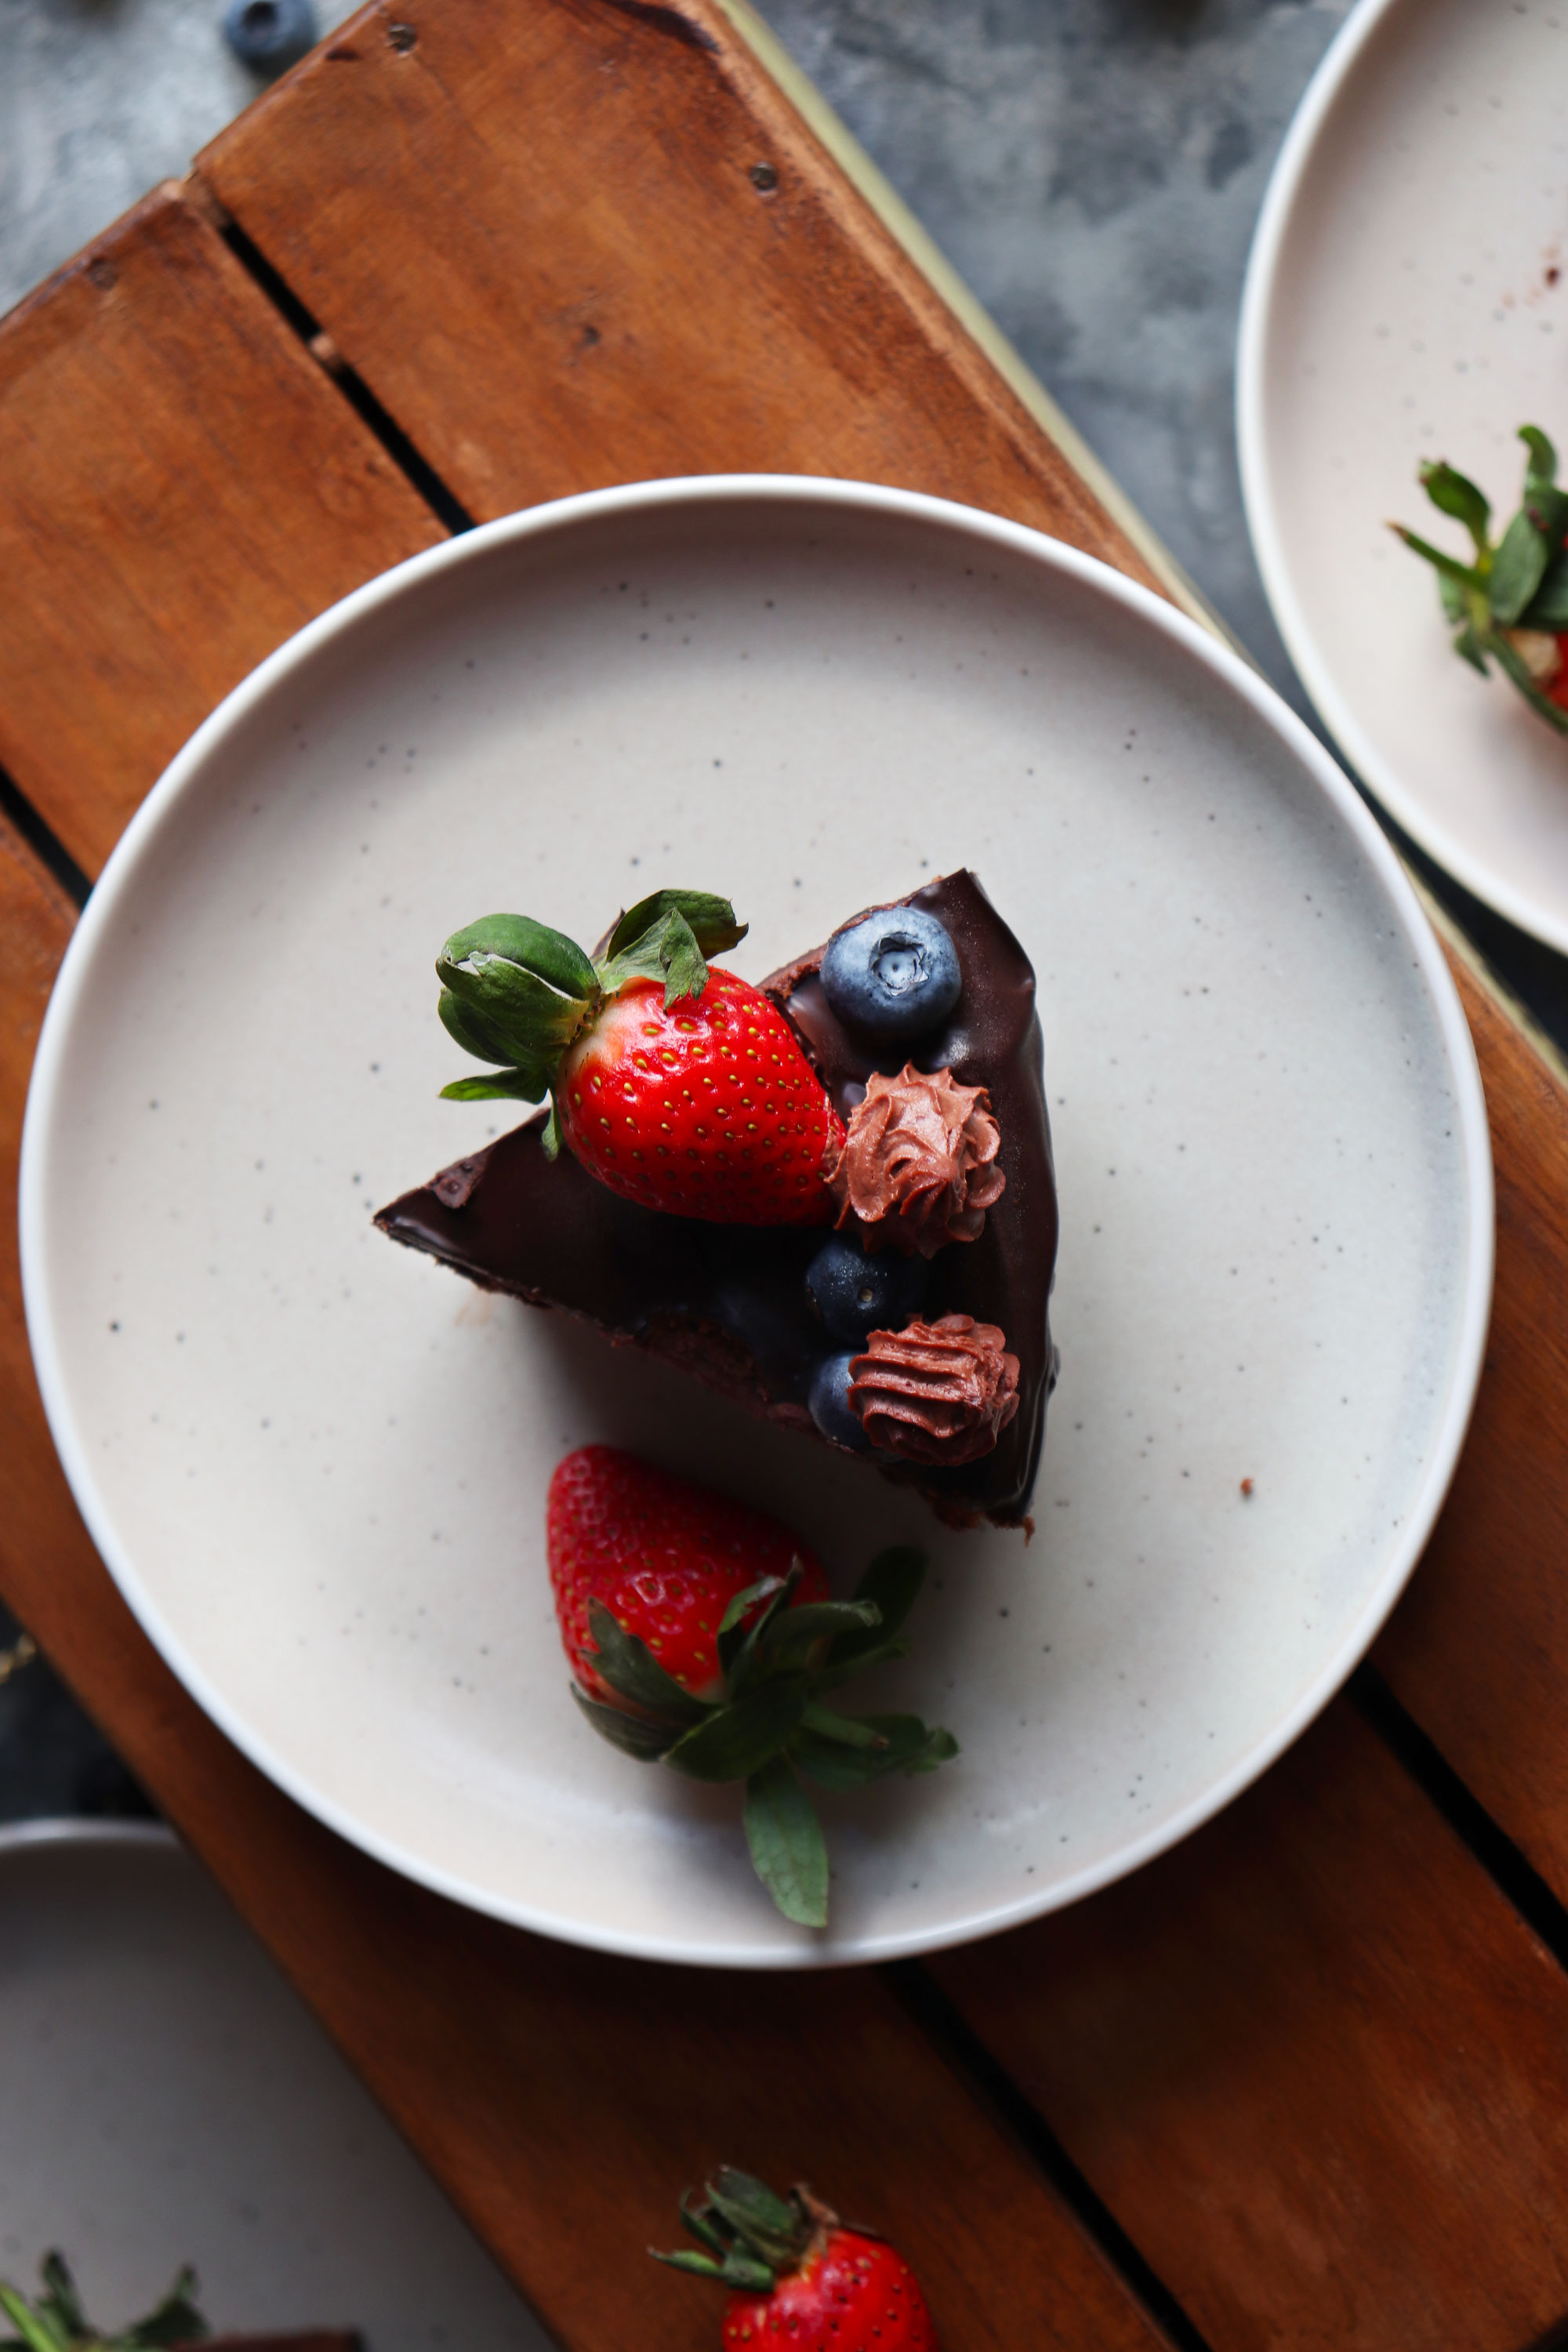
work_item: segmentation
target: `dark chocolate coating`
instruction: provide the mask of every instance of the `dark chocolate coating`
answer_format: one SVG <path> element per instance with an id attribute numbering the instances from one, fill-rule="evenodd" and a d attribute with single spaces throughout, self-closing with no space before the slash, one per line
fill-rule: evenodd
<path id="1" fill-rule="evenodd" d="M 541 1307 L 562 1307 L 693 1373 L 763 1415 L 816 1433 L 805 1401 L 814 1367 L 837 1346 L 814 1313 L 804 1279 L 826 1228 L 758 1228 L 679 1218 L 633 1205 L 592 1177 L 567 1150 L 552 1164 L 540 1148 L 542 1114 L 379 1212 L 375 1223 L 393 1238 L 433 1255 L 480 1284 Z M 986 1087 L 998 1124 L 1006 1188 L 977 1242 L 947 1245 L 933 1258 L 925 1317 L 959 1311 L 1000 1327 L 1019 1363 L 1019 1409 L 991 1454 L 952 1471 L 877 1460 L 885 1475 L 920 1489 L 945 1519 L 1016 1525 L 1025 1517 L 1035 1481 L 1054 1365 L 1047 1315 L 1058 1224 L 1032 969 L 1024 951 L 967 870 L 934 881 L 902 902 L 934 914 L 948 929 L 959 955 L 963 988 L 952 1016 L 934 1034 L 903 1049 L 859 1045 L 831 1013 L 817 977 L 823 949 L 804 957 L 762 983 L 788 1015 L 841 1117 L 847 1118 L 876 1068 L 951 1069 L 960 1084 Z"/>

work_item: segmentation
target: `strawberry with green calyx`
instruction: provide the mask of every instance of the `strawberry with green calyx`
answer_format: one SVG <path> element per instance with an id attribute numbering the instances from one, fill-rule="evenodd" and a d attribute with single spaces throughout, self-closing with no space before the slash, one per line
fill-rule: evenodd
<path id="1" fill-rule="evenodd" d="M 1424 465 L 1418 478 L 1437 509 L 1466 526 L 1474 545 L 1474 561 L 1467 564 L 1396 523 L 1389 528 L 1435 569 L 1444 614 L 1455 629 L 1453 649 L 1485 677 L 1493 658 L 1534 710 L 1557 730 L 1568 733 L 1568 493 L 1556 484 L 1557 458 L 1552 444 L 1538 427 L 1526 425 L 1518 433 L 1528 452 L 1522 504 L 1495 544 L 1490 537 L 1490 505 L 1477 485 L 1445 463 Z"/>
<path id="2" fill-rule="evenodd" d="M 210 2336 L 208 2325 L 193 2300 L 198 2289 L 195 2270 L 183 2268 L 158 2305 L 145 2316 L 113 2333 L 96 2328 L 89 2321 L 64 2259 L 58 2252 L 49 2252 L 39 2265 L 44 2293 L 30 2302 L 7 2283 L 0 2280 L 0 2308 L 18 2332 L 15 2337 L 0 2337 L 0 2352 L 164 2352 L 164 2347 L 197 2344 Z"/>
<path id="3" fill-rule="evenodd" d="M 495 914 L 452 935 L 437 961 L 440 1019 L 458 1045 L 496 1069 L 444 1087 L 447 1098 L 552 1100 L 543 1149 L 553 1159 L 563 1139 L 586 1169 L 612 1190 L 648 1208 L 717 1222 L 767 1225 L 829 1222 L 835 1208 L 823 1174 L 842 1150 L 845 1130 L 784 1016 L 758 989 L 707 961 L 745 937 L 729 902 L 705 893 L 662 889 L 623 914 L 596 956 L 527 917 Z"/>
<path id="4" fill-rule="evenodd" d="M 588 1612 L 595 1601 L 606 1607 L 621 1627 L 645 1642 L 667 1674 L 700 1700 L 717 1701 L 725 1691 L 717 1644 L 718 1627 L 730 1603 L 763 1576 L 783 1581 L 797 1560 L 803 1570 L 794 1605 L 828 1601 L 830 1589 L 820 1563 L 791 1529 L 760 1510 L 702 1487 L 617 1448 L 595 1443 L 577 1449 L 557 1464 L 546 1498 L 547 1555 L 563 1644 L 588 1695 L 613 1705 L 616 1696 L 593 1668 Z"/>
<path id="5" fill-rule="evenodd" d="M 800 2352 L 938 2352 L 935 2333 L 921 2291 L 908 2263 L 887 2242 L 862 2227 L 846 2225 L 802 2185 L 782 2200 L 752 2176 L 724 2167 L 706 2184 L 701 2198 L 682 2197 L 681 2220 L 704 2251 L 649 2252 L 668 2265 L 731 2287 L 723 2330 L 726 2346 L 787 2342 Z"/>
<path id="6" fill-rule="evenodd" d="M 844 1716 L 827 1702 L 852 1675 L 908 1650 L 900 1633 L 924 1579 L 924 1555 L 905 1547 L 886 1550 L 870 1563 L 851 1601 L 828 1601 L 820 1568 L 777 1524 L 605 1445 L 568 1455 L 552 1477 L 547 1512 L 547 1550 L 564 1647 L 578 1677 L 572 1693 L 584 1717 L 606 1740 L 640 1762 L 659 1761 L 694 1780 L 745 1782 L 745 1830 L 754 1868 L 784 1916 L 808 1927 L 826 1925 L 828 1866 L 824 1836 L 801 1777 L 829 1789 L 853 1789 L 893 1774 L 931 1771 L 959 1752 L 952 1736 L 910 1715 Z M 787 1543 L 793 1553 L 781 1574 L 778 1552 Z"/>

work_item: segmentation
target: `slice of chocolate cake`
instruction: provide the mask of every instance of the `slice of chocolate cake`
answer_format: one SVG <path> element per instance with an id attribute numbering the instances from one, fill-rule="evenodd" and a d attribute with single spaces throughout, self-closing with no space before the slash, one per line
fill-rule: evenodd
<path id="1" fill-rule="evenodd" d="M 832 1107 L 826 1151 L 812 1132 L 812 1222 L 762 1223 L 671 1213 L 610 1187 L 642 1188 L 635 1171 L 591 1173 L 574 1147 L 548 1153 L 565 1103 L 567 1144 L 584 1114 L 569 1050 L 555 1080 L 555 1107 L 382 1209 L 375 1221 L 392 1238 L 434 1255 L 483 1286 L 594 1321 L 614 1343 L 636 1345 L 774 1420 L 857 1448 L 889 1477 L 916 1486 L 951 1523 L 1025 1524 L 1056 1370 L 1047 1317 L 1058 1225 L 1032 968 L 973 876 L 961 870 L 895 903 L 957 953 L 938 1017 L 916 1036 L 877 1042 L 874 1006 L 860 1018 L 850 950 L 875 929 L 862 915 L 761 985 L 798 1040 Z M 442 1013 L 458 1041 L 495 1062 L 479 1032 L 477 981 L 467 1009 Z M 466 969 L 451 950 L 440 967 L 446 981 Z M 521 1093 L 510 1072 L 490 1091 Z"/>

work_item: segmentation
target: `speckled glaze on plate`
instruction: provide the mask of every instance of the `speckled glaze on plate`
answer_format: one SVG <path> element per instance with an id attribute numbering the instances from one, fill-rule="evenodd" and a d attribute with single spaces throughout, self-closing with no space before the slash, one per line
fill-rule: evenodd
<path id="1" fill-rule="evenodd" d="M 1475 1060 L 1446 968 L 1384 841 L 1333 763 L 1251 673 L 1171 609 L 1091 562 L 1011 524 L 901 493 L 806 480 L 709 480 L 600 493 L 493 524 L 362 590 L 275 656 L 208 722 L 154 792 L 95 891 L 49 1011 L 24 1140 L 24 1255 L 31 1337 L 57 1440 L 98 1542 L 152 1636 L 219 1723 L 298 1799 L 375 1854 L 460 1900 L 563 1937 L 663 1958 L 767 1967 L 886 1958 L 991 1931 L 1073 1898 L 1172 1843 L 1260 1770 L 1336 1688 L 1395 1598 L 1445 1489 L 1473 1396 L 1490 1285 L 1490 1169 Z M 1063 1223 L 1053 1323 L 1064 1357 L 1036 1500 L 1037 1536 L 951 1533 L 853 1460 L 764 1425 L 580 1327 L 478 1292 L 374 1233 L 371 1210 L 495 1131 L 499 1108 L 438 1102 L 455 1054 L 435 1017 L 434 950 L 458 923 L 509 904 L 591 939 L 622 901 L 666 879 L 730 891 L 753 928 L 733 962 L 755 978 L 825 936 L 846 913 L 970 864 L 1037 967 Z M 936 1561 L 910 1663 L 888 1671 L 881 1699 L 950 1724 L 964 1752 L 938 1776 L 828 1803 L 835 1925 L 822 1938 L 780 1922 L 750 1875 L 733 1790 L 707 1791 L 611 1752 L 571 1708 L 544 1569 L 542 1497 L 559 1454 L 590 1437 L 637 1446 L 788 1517 L 843 1580 L 888 1540 L 922 1541 Z"/>
<path id="2" fill-rule="evenodd" d="M 49 2246 L 64 2249 L 94 2317 L 113 2326 L 151 2306 L 184 2262 L 196 2264 L 206 2316 L 235 2332 L 359 2326 L 369 2352 L 548 2352 L 543 2330 L 432 2184 L 278 1971 L 169 1832 L 153 1825 L 58 1823 L 0 1830 L 0 2047 L 5 2053 L 5 2095 L 0 2100 L 0 2273 L 31 2293 L 38 2260 Z"/>
<path id="3" fill-rule="evenodd" d="M 1501 521 L 1519 505 L 1525 458 L 1516 427 L 1538 423 L 1568 456 L 1568 13 L 1559 0 L 1361 0 L 1318 69 L 1281 152 L 1259 221 L 1244 297 L 1238 364 L 1238 434 L 1246 508 L 1261 572 L 1281 633 L 1314 702 L 1355 769 L 1412 836 L 1478 897 L 1559 950 L 1568 950 L 1568 748 L 1499 676 L 1487 685 L 1451 653 L 1431 573 L 1383 527 L 1391 517 L 1464 555 L 1466 534 L 1434 512 L 1415 479 L 1419 460 L 1444 457 L 1481 483 Z"/>

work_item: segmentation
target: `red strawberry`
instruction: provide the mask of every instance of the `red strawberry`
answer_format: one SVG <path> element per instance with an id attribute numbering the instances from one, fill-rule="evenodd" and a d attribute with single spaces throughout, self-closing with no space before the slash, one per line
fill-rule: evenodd
<path id="1" fill-rule="evenodd" d="M 923 1555 L 894 1547 L 872 1559 L 852 1601 L 831 1601 L 821 1565 L 780 1523 L 605 1445 L 588 1445 L 563 1459 L 552 1478 L 547 1505 L 547 1549 L 563 1641 L 578 1677 L 572 1693 L 584 1718 L 606 1740 L 640 1762 L 660 1761 L 690 1779 L 746 1784 L 745 1832 L 755 1870 L 784 1916 L 809 1927 L 826 1924 L 828 1873 L 826 1842 L 801 1780 L 840 1790 L 935 1769 L 959 1752 L 952 1736 L 911 1716 L 846 1717 L 836 1706 L 838 1687 L 858 1671 L 905 1652 L 900 1630 L 924 1579 Z"/>
<path id="2" fill-rule="evenodd" d="M 607 1186 L 646 1206 L 712 1221 L 766 1225 L 828 1222 L 837 1209 L 823 1178 L 842 1150 L 844 1130 L 784 1017 L 768 998 L 733 973 L 712 968 L 700 999 L 683 998 L 668 1006 L 658 982 L 630 982 L 563 1058 L 556 1096 L 563 1137 L 584 1165 Z"/>
<path id="3" fill-rule="evenodd" d="M 733 1597 L 763 1578 L 785 1579 L 797 1558 L 804 1571 L 795 1595 L 796 1602 L 827 1601 L 829 1589 L 820 1562 L 779 1522 L 607 1445 L 593 1444 L 563 1458 L 552 1475 L 547 1499 L 547 1549 L 558 1619 L 567 1655 L 586 1689 L 611 1706 L 618 1700 L 590 1664 L 589 1602 L 601 1601 L 623 1629 L 644 1642 L 667 1673 L 700 1698 L 718 1698 L 723 1688 L 716 1643 L 719 1625 Z"/>
<path id="4" fill-rule="evenodd" d="M 563 1137 L 590 1172 L 615 1191 L 647 1208 L 717 1222 L 765 1225 L 828 1223 L 836 1211 L 823 1174 L 843 1150 L 844 1129 L 783 1013 L 754 987 L 705 961 L 744 937 L 729 902 L 695 892 L 660 891 L 622 916 L 597 957 L 526 917 L 489 917 L 451 937 L 437 961 L 442 1022 L 464 1050 L 501 1067 L 491 1076 L 458 1081 L 442 1091 L 454 1098 L 553 1098 L 544 1147 L 552 1157 Z"/>
<path id="5" fill-rule="evenodd" d="M 682 2199 L 682 2219 L 707 2251 L 655 2255 L 676 2267 L 728 2283 L 737 2289 L 729 2302 L 723 2330 L 725 2346 L 767 2347 L 786 2341 L 794 2352 L 938 2352 L 934 2329 L 918 2283 L 905 2260 L 886 2242 L 862 2230 L 847 2228 L 802 2186 L 783 2200 L 752 2177 L 725 2167 L 708 2183 L 702 2200 Z"/>

